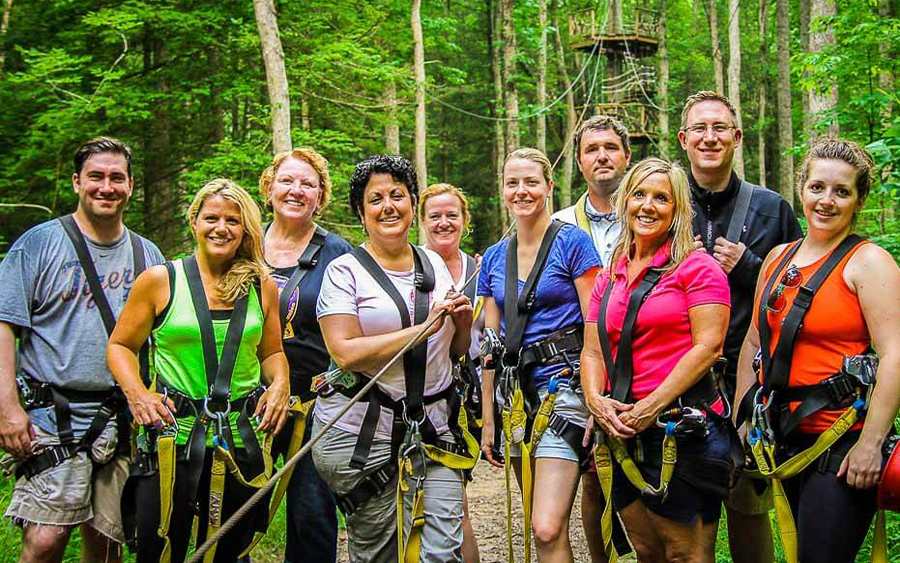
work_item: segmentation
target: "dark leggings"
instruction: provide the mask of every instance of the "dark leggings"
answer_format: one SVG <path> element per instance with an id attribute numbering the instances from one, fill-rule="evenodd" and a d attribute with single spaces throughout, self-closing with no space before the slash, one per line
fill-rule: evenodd
<path id="1" fill-rule="evenodd" d="M 160 501 L 159 478 L 158 474 L 139 478 L 136 486 L 137 562 L 159 562 L 165 541 L 157 535 L 160 518 Z M 184 561 L 188 546 L 195 512 L 188 497 L 186 478 L 189 464 L 180 460 L 177 464 L 169 533 L 171 544 L 172 561 Z M 235 562 L 238 556 L 252 541 L 257 526 L 266 516 L 267 499 L 254 507 L 241 523 L 234 527 L 218 541 L 215 558 L 216 563 Z M 208 450 L 197 494 L 199 503 L 198 548 L 205 540 L 207 532 L 210 474 L 212 452 Z M 228 471 L 225 481 L 222 524 L 256 491 L 241 485 Z"/>
<path id="2" fill-rule="evenodd" d="M 284 559 L 285 563 L 300 563 L 304 562 L 325 563 L 334 563 L 337 559 L 337 514 L 336 503 L 331 491 L 316 470 L 311 456 L 307 455 L 297 463 L 286 492 L 286 535 Z M 294 420 L 290 419 L 276 438 L 273 447 L 273 458 L 285 455 L 294 426 Z M 312 423 L 311 416 L 306 425 L 304 442 L 310 438 Z"/>
<path id="3" fill-rule="evenodd" d="M 863 542 L 876 510 L 876 488 L 862 490 L 848 486 L 844 479 L 835 475 L 840 460 L 834 459 L 825 463 L 815 462 L 798 475 L 782 482 L 794 516 L 798 537 L 798 557 L 800 562 L 823 562 L 832 563 L 853 562 Z M 848 450 L 845 436 L 834 447 Z M 853 434 L 850 445 L 856 441 L 858 434 Z"/>

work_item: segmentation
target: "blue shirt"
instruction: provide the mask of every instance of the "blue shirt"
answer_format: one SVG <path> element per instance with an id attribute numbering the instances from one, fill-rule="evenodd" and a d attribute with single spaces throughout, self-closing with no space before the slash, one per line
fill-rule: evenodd
<path id="1" fill-rule="evenodd" d="M 600 260 L 590 236 L 576 226 L 567 224 L 559 232 L 551 247 L 545 266 L 536 285 L 535 300 L 524 331 L 523 346 L 539 341 L 557 330 L 584 322 L 574 281 L 588 271 L 600 265 Z M 501 312 L 501 334 L 505 336 L 506 322 L 503 318 L 504 304 L 506 257 L 509 239 L 503 239 L 485 251 L 476 294 L 493 298 Z M 550 378 L 562 369 L 562 364 L 550 364 L 533 367 L 526 377 L 532 377 L 538 388 L 546 386 Z M 524 280 L 518 279 L 518 290 L 521 294 L 525 284 Z"/>

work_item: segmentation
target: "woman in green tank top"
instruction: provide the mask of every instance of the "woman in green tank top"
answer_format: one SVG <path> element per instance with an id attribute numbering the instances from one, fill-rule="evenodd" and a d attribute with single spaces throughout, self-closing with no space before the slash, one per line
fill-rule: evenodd
<path id="1" fill-rule="evenodd" d="M 198 518 L 198 545 L 211 534 L 271 475 L 270 439 L 285 422 L 289 390 L 288 367 L 281 345 L 277 290 L 262 259 L 260 210 L 246 191 L 227 179 L 210 181 L 196 195 L 187 213 L 196 243 L 194 255 L 147 270 L 136 281 L 108 346 L 107 357 L 111 372 L 122 389 L 136 423 L 144 426 L 139 434 L 135 476 L 127 483 L 124 504 L 133 499 L 138 561 L 182 560 L 187 552 L 194 515 Z M 247 523 L 225 534 L 215 547 L 214 561 L 233 561 L 250 547 L 255 534 L 265 532 L 266 506 L 262 502 Z M 150 389 L 141 377 L 139 355 L 142 345 L 152 336 Z"/>

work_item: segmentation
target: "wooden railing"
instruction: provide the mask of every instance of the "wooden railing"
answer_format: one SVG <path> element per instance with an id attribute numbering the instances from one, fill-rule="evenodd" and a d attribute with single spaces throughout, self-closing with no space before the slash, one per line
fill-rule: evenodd
<path id="1" fill-rule="evenodd" d="M 569 37 L 574 41 L 595 38 L 606 35 L 627 36 L 638 36 L 656 39 L 659 31 L 659 20 L 657 11 L 644 8 L 636 8 L 631 17 L 624 17 L 620 30 L 610 30 L 608 25 L 604 26 L 605 18 L 602 13 L 598 14 L 595 9 L 586 9 L 569 15 Z"/>

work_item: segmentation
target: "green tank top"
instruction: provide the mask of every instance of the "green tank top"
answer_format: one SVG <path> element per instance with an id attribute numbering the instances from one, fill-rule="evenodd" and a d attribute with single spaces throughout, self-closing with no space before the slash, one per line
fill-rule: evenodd
<path id="1" fill-rule="evenodd" d="M 192 399 L 199 399 L 207 396 L 208 390 L 199 324 L 190 293 L 182 261 L 174 261 L 175 281 L 168 310 L 158 326 L 152 330 L 153 341 L 152 356 L 153 373 L 167 384 Z M 251 286 L 247 310 L 247 316 L 231 382 L 231 401 L 241 398 L 260 386 L 260 364 L 257 354 L 257 348 L 262 338 L 264 317 L 256 287 Z M 230 320 L 214 320 L 213 324 L 217 354 L 221 358 Z M 193 417 L 179 421 L 178 444 L 185 443 Z M 230 418 L 233 426 L 237 413 L 232 412 Z M 232 427 L 236 443 L 241 440 Z"/>

